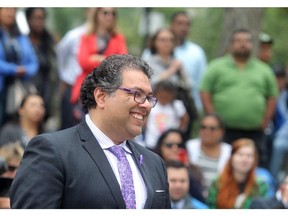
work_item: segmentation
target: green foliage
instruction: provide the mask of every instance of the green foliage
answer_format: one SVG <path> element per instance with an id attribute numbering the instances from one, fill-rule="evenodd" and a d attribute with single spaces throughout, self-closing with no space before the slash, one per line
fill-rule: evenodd
<path id="1" fill-rule="evenodd" d="M 286 8 L 270 8 L 266 10 L 266 11 L 263 24 L 263 31 L 268 34 L 272 36 L 273 40 L 273 53 L 272 64 L 283 63 L 287 64 L 288 66 L 288 42 L 287 44 L 288 32 L 287 24 L 288 22 L 288 9 Z"/>
<path id="2" fill-rule="evenodd" d="M 217 53 L 218 45 L 220 41 L 221 24 L 223 12 L 223 9 L 219 8 L 197 8 L 195 16 L 193 19 L 193 21 L 190 32 L 190 39 L 198 44 L 205 50 L 208 61 L 216 57 Z"/>
<path id="3" fill-rule="evenodd" d="M 54 34 L 61 38 L 67 31 L 81 24 L 84 20 L 84 8 L 49 8 L 48 13 L 48 23 L 49 29 L 51 29 Z"/>
<path id="4" fill-rule="evenodd" d="M 119 10 L 118 8 L 119 18 L 119 28 L 121 33 L 125 35 L 126 40 L 129 52 L 130 53 L 136 55 L 140 55 L 141 51 L 142 51 L 143 43 L 144 38 L 140 37 L 138 33 L 139 31 L 139 27 L 138 27 L 140 20 L 140 16 L 143 11 L 142 8 L 120 8 Z"/>

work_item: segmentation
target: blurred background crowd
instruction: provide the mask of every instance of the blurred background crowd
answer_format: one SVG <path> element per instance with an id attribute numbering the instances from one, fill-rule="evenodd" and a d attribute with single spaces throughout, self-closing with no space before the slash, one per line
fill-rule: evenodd
<path id="1" fill-rule="evenodd" d="M 134 138 L 138 143 L 160 155 L 166 162 L 172 207 L 181 209 L 188 208 L 288 208 L 288 58 L 287 30 L 288 8 L 126 8 L 0 8 L 0 182 L 0 208 L 9 208 L 9 187 L 16 173 L 26 146 L 31 138 L 42 133 L 64 129 L 73 126 L 81 121 L 84 115 L 79 98 L 81 84 L 85 77 L 109 55 L 130 53 L 141 57 L 146 60 L 154 72 L 151 82 L 154 94 L 158 98 L 158 102 L 152 110 L 142 134 Z"/>

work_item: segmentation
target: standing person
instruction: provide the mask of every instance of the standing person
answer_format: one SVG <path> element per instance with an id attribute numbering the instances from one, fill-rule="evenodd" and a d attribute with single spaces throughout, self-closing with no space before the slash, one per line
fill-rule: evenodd
<path id="1" fill-rule="evenodd" d="M 8 120 L 8 114 L 6 110 L 7 97 L 7 89 L 19 78 L 23 82 L 29 81 L 37 73 L 38 67 L 38 61 L 33 48 L 27 36 L 21 34 L 16 23 L 16 8 L 0 8 L 0 97 L 0 127 Z"/>
<path id="2" fill-rule="evenodd" d="M 189 115 L 190 121 L 186 131 L 187 131 L 184 135 L 184 139 L 186 140 L 190 138 L 193 127 L 193 124 L 197 118 L 203 111 L 202 103 L 199 92 L 200 88 L 200 84 L 203 76 L 206 69 L 207 62 L 205 53 L 202 47 L 195 43 L 189 40 L 188 36 L 189 36 L 191 25 L 191 19 L 188 14 L 184 11 L 179 11 L 172 14 L 170 22 L 170 28 L 176 37 L 176 45 L 174 49 L 174 57 L 181 62 L 183 71 L 185 72 L 186 82 L 189 87 L 190 91 L 189 97 L 186 96 L 184 99 L 186 100 L 185 105 Z M 143 59 L 147 60 L 151 53 L 150 49 L 145 49 L 142 55 Z M 192 98 L 192 100 L 189 99 Z"/>
<path id="3" fill-rule="evenodd" d="M 81 25 L 68 31 L 64 36 L 59 42 L 56 47 L 57 61 L 58 70 L 60 82 L 61 102 L 61 124 L 60 128 L 63 129 L 76 125 L 78 123 L 70 116 L 73 116 L 73 107 L 70 101 L 71 95 L 71 90 L 78 76 L 82 71 L 81 67 L 78 61 L 77 56 L 80 40 L 82 36 L 86 31 L 89 25 L 90 19 L 92 19 L 93 10 L 96 8 L 85 8 L 85 22 Z"/>
<path id="4" fill-rule="evenodd" d="M 251 56 L 252 45 L 252 35 L 247 29 L 238 29 L 233 32 L 230 43 L 230 53 L 225 56 L 215 60 L 209 63 L 208 69 L 204 76 L 201 88 L 201 95 L 204 107 L 206 113 L 210 113 L 214 112 L 218 113 L 225 123 L 225 129 L 224 142 L 231 143 L 236 139 L 245 137 L 253 140 L 256 144 L 259 155 L 259 166 L 263 167 L 267 167 L 266 154 L 266 146 L 264 142 L 264 131 L 271 119 L 274 113 L 277 94 L 277 87 L 275 78 L 271 69 L 268 65 Z"/>
<path id="5" fill-rule="evenodd" d="M 58 90 L 59 86 L 59 80 L 57 72 L 56 61 L 56 55 L 55 48 L 56 42 L 52 34 L 48 30 L 46 26 L 47 12 L 46 8 L 26 8 L 25 13 L 28 25 L 30 30 L 29 34 L 29 38 L 37 56 L 38 57 L 39 67 L 37 74 L 33 77 L 32 81 L 35 85 L 41 97 L 43 98 L 46 112 L 45 116 L 45 120 L 46 124 L 51 123 L 51 119 L 54 122 L 53 128 L 48 128 L 51 130 L 57 130 L 58 128 L 58 105 L 60 101 Z"/>
<path id="6" fill-rule="evenodd" d="M 182 63 L 184 72 L 190 87 L 192 96 L 198 112 L 202 112 L 202 103 L 200 97 L 199 90 L 201 81 L 206 68 L 207 61 L 206 59 L 206 55 L 202 47 L 195 43 L 189 40 L 188 36 L 189 36 L 191 25 L 191 20 L 187 12 L 183 11 L 179 11 L 172 14 L 170 21 L 170 28 L 176 37 L 176 41 L 174 52 L 174 56 Z M 151 50 L 145 49 L 141 57 L 146 60 L 151 56 Z"/>
<path id="7" fill-rule="evenodd" d="M 256 174 L 255 172 L 257 164 L 257 152 L 254 141 L 250 139 L 243 138 L 237 140 L 232 143 L 232 148 L 231 157 L 226 164 L 224 169 L 222 173 L 215 179 L 209 189 L 208 196 L 206 201 L 207 205 L 211 208 L 226 209 L 236 208 L 237 209 L 245 208 L 249 208 L 252 198 L 260 196 L 264 197 L 268 197 L 268 187 L 266 183 L 260 178 L 256 178 Z"/>
<path id="8" fill-rule="evenodd" d="M 280 64 L 272 66 L 277 82 L 278 89 L 279 91 L 279 95 L 277 99 L 276 109 L 271 123 L 269 129 L 270 134 L 267 137 L 267 142 L 270 148 L 269 155 L 270 168 L 271 172 L 277 181 L 283 164 L 285 157 L 285 155 L 288 151 L 288 145 L 287 141 L 288 133 L 287 129 L 288 127 L 288 72 L 285 65 Z"/>
<path id="9" fill-rule="evenodd" d="M 103 208 L 107 209 L 128 208 L 171 208 L 165 164 L 161 158 L 147 149 L 135 143 L 131 139 L 140 134 L 151 109 L 156 105 L 157 99 L 153 97 L 150 83 L 151 69 L 148 64 L 139 58 L 129 55 L 112 55 L 107 58 L 86 77 L 81 88 L 81 100 L 86 114 L 84 120 L 76 126 L 65 130 L 41 135 L 31 140 L 25 151 L 22 161 L 11 187 L 11 208 L 79 208 L 98 209 Z M 121 150 L 124 155 L 118 160 L 116 156 L 115 149 Z M 121 168 L 122 162 L 126 162 L 125 166 Z M 126 204 L 127 196 L 131 198 Z"/>
<path id="10" fill-rule="evenodd" d="M 262 31 L 259 35 L 259 45 L 258 58 L 262 61 L 270 65 L 273 54 L 273 49 L 272 51 L 273 45 L 273 40 L 271 36 L 263 32 Z"/>
<path id="11" fill-rule="evenodd" d="M 207 60 L 206 59 L 206 55 L 202 47 L 195 43 L 191 41 L 190 42 L 188 38 L 191 28 L 191 20 L 187 12 L 183 11 L 175 12 L 171 17 L 170 25 L 172 31 L 176 36 L 176 40 L 175 57 L 181 61 L 183 65 L 184 71 L 186 72 L 186 76 L 191 87 L 191 94 L 193 98 L 196 107 L 199 113 L 201 113 L 203 108 L 202 109 L 202 104 L 199 93 L 200 88 L 200 84 L 203 76 L 206 69 Z"/>
<path id="12" fill-rule="evenodd" d="M 75 83 L 72 88 L 71 97 L 71 103 L 75 105 L 75 109 L 77 110 L 77 104 L 79 101 L 80 91 L 81 85 L 86 76 L 96 67 L 108 56 L 114 54 L 126 54 L 127 52 L 126 41 L 123 35 L 118 31 L 117 26 L 117 12 L 116 8 L 98 8 L 93 11 L 94 12 L 88 29 L 84 35 L 82 35 L 77 56 L 80 65 L 82 69 L 82 73 L 78 76 Z M 80 121 L 84 114 L 78 109 L 79 113 L 78 120 Z"/>
<path id="13" fill-rule="evenodd" d="M 169 29 L 161 28 L 154 34 L 151 40 L 151 46 L 150 48 L 151 52 L 151 56 L 147 59 L 147 63 L 152 67 L 154 73 L 151 82 L 154 87 L 156 83 L 167 80 L 171 81 L 175 86 L 179 86 L 186 81 L 185 74 L 182 67 L 182 63 L 174 57 L 174 50 L 176 39 L 174 33 Z"/>
<path id="14" fill-rule="evenodd" d="M 174 50 L 176 39 L 174 33 L 170 29 L 160 28 L 154 35 L 151 40 L 151 46 L 150 48 L 151 52 L 151 56 L 147 60 L 148 63 L 152 68 L 155 75 L 152 77 L 151 82 L 153 87 L 157 86 L 157 83 L 168 81 L 174 84 L 176 90 L 175 99 L 181 100 L 186 110 L 188 115 L 186 115 L 188 119 L 184 129 L 182 127 L 184 134 L 184 139 L 186 140 L 190 137 L 191 133 L 191 126 L 196 118 L 197 112 L 193 100 L 190 95 L 190 87 L 187 82 L 186 74 L 183 70 L 182 64 L 179 60 L 175 58 L 174 54 Z M 148 141 L 149 146 L 153 144 L 153 142 Z M 174 111 L 178 111 L 178 107 L 175 107 Z M 189 113 L 194 113 L 194 114 L 189 117 Z M 193 110 L 189 112 L 191 106 Z M 163 104 L 161 99 L 159 102 Z"/>
<path id="15" fill-rule="evenodd" d="M 273 39 L 269 34 L 262 32 L 259 35 L 259 44 L 258 55 L 258 59 L 267 64 L 271 66 L 271 62 L 273 55 L 273 43 L 274 43 Z M 273 118 L 264 131 L 265 135 L 264 141 L 264 145 L 266 145 L 267 150 L 267 167 L 269 167 L 273 148 L 273 144 L 274 136 L 276 131 L 274 126 L 275 120 L 275 116 L 277 119 L 279 114 L 278 111 L 279 111 L 277 105 L 278 107 L 279 99 L 281 98 L 280 93 L 281 95 L 281 91 L 279 88 L 279 96 L 276 103 L 276 106 Z M 277 83 L 278 89 L 279 87 L 278 77 L 275 70 L 273 69 L 275 66 L 272 67 L 272 68 L 274 72 L 276 76 Z"/>

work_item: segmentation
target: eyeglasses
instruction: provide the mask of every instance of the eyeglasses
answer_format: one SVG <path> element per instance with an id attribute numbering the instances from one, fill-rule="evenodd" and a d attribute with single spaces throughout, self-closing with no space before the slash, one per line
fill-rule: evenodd
<path id="1" fill-rule="evenodd" d="M 163 145 L 168 148 L 170 149 L 174 146 L 178 147 L 182 144 L 180 143 L 175 143 L 167 142 L 169 143 L 164 143 Z"/>
<path id="2" fill-rule="evenodd" d="M 11 171 L 12 172 L 16 170 L 17 169 L 19 168 L 15 166 L 8 165 L 8 171 Z"/>
<path id="3" fill-rule="evenodd" d="M 102 11 L 102 12 L 105 16 L 112 15 L 114 17 L 116 17 L 116 12 L 114 11 Z"/>
<path id="4" fill-rule="evenodd" d="M 174 38 L 168 37 L 160 37 L 156 39 L 157 41 L 164 42 L 174 42 Z"/>
<path id="5" fill-rule="evenodd" d="M 158 99 L 152 96 L 144 94 L 143 92 L 139 91 L 126 88 L 122 87 L 117 88 L 119 89 L 127 92 L 130 94 L 133 94 L 134 96 L 134 101 L 138 103 L 139 104 L 143 104 L 146 100 L 147 99 L 150 104 L 152 108 L 155 107 L 156 103 L 157 103 Z"/>
<path id="6" fill-rule="evenodd" d="M 219 128 L 219 126 L 212 126 L 202 125 L 199 127 L 203 130 L 208 129 L 213 132 L 214 131 L 218 130 Z"/>

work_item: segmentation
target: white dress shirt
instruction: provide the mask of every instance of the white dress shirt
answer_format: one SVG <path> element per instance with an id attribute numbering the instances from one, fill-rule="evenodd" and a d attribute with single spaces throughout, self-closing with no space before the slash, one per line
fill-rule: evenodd
<path id="1" fill-rule="evenodd" d="M 81 37 L 86 29 L 85 24 L 68 31 L 57 45 L 56 50 L 57 55 L 58 71 L 60 78 L 60 80 L 72 86 L 78 76 L 82 71 L 82 69 L 78 62 L 77 56 L 78 52 L 79 44 Z"/>
<path id="2" fill-rule="evenodd" d="M 135 191 L 136 201 L 136 209 L 143 209 L 147 198 L 147 189 L 141 174 L 139 170 L 132 157 L 132 153 L 130 149 L 126 146 L 126 141 L 120 144 L 124 149 L 128 160 L 132 170 L 133 175 L 133 179 Z M 119 174 L 117 166 L 117 159 L 115 155 L 108 150 L 108 148 L 113 147 L 111 146 L 115 145 L 112 140 L 103 133 L 92 121 L 88 113 L 85 117 L 86 122 L 91 130 L 93 134 L 99 143 L 105 154 L 112 168 L 115 175 L 120 186 L 121 187 L 120 175 Z"/>

